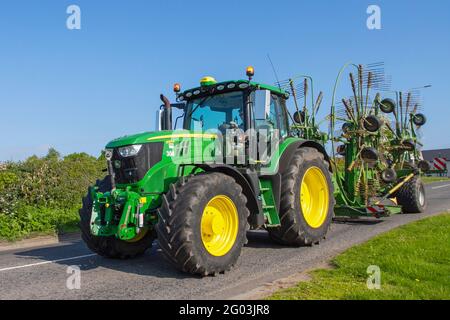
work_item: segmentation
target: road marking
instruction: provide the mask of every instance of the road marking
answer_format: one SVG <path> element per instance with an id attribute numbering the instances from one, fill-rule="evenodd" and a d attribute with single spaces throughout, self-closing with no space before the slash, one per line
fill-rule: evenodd
<path id="1" fill-rule="evenodd" d="M 432 187 L 432 190 L 434 190 L 442 188 L 449 187 L 450 185 L 450 184 L 447 184 L 445 185 Z"/>
<path id="2" fill-rule="evenodd" d="M 18 266 L 4 268 L 0 269 L 0 272 L 7 271 L 24 268 L 42 265 L 66 261 L 84 258 L 98 255 L 96 254 L 87 254 L 89 255 L 84 255 L 73 257 L 68 258 L 60 259 L 49 261 L 45 261 L 37 263 L 30 264 Z"/>

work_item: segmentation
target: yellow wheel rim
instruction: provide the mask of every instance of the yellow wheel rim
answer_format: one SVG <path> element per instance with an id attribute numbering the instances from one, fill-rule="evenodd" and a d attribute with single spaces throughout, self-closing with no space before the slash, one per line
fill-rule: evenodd
<path id="1" fill-rule="evenodd" d="M 146 229 L 142 230 L 141 231 L 135 238 L 128 240 L 125 241 L 131 243 L 137 242 L 144 238 L 148 231 L 147 227 Z"/>
<path id="2" fill-rule="evenodd" d="M 306 172 L 301 183 L 300 196 L 300 200 L 303 216 L 310 227 L 315 228 L 320 228 L 326 219 L 329 211 L 329 190 L 327 180 L 322 171 L 317 167 L 311 167 Z"/>
<path id="3" fill-rule="evenodd" d="M 224 256 L 231 250 L 236 240 L 238 232 L 238 212 L 234 203 L 230 198 L 224 195 L 218 195 L 211 199 L 206 206 L 203 212 L 201 222 L 201 235 L 204 246 L 209 253 L 214 256 Z"/>

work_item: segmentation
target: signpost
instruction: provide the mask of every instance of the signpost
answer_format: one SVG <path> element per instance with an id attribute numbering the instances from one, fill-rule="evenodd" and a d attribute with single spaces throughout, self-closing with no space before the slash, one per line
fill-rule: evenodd
<path id="1" fill-rule="evenodd" d="M 450 178 L 450 170 L 448 170 L 449 167 L 450 169 L 450 160 L 447 160 L 446 165 L 447 165 L 447 177 Z"/>

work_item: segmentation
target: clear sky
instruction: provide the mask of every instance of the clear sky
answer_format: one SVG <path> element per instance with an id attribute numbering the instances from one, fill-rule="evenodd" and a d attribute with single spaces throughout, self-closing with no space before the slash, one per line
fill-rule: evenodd
<path id="1" fill-rule="evenodd" d="M 321 0 L 235 1 L 186 1 L 42 0 L 38 1 L 0 0 L 0 135 L 0 161 L 22 159 L 33 154 L 43 155 L 51 145 L 63 154 L 82 151 L 97 155 L 108 141 L 122 135 L 154 130 L 155 110 L 160 106 L 159 93 L 172 97 L 172 83 L 179 82 L 186 88 L 196 86 L 201 76 L 210 75 L 222 80 L 243 78 L 246 65 L 254 65 L 256 72 L 255 80 L 270 83 L 276 81 L 267 58 L 269 52 L 281 80 L 300 73 L 314 75 L 317 90 L 323 90 L 325 94 L 322 116 L 328 111 L 333 84 L 340 67 L 346 62 L 366 63 L 384 61 L 388 72 L 393 78 L 393 88 L 405 89 L 430 84 L 434 86 L 422 93 L 429 122 L 424 131 L 426 148 L 450 148 L 450 0 L 409 1 Z M 366 9 L 371 3 L 381 6 L 382 30 L 368 30 Z M 76 3 L 81 9 L 81 30 L 66 29 L 67 7 Z"/>

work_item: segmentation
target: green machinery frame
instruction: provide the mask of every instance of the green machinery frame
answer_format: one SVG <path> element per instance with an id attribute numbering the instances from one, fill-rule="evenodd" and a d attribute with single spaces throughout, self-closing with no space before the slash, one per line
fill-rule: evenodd
<path id="1" fill-rule="evenodd" d="M 340 69 L 334 85 L 330 115 L 329 139 L 331 146 L 331 154 L 336 194 L 336 200 L 335 215 L 352 217 L 369 216 L 381 217 L 401 212 L 401 207 L 389 199 L 401 186 L 418 174 L 417 170 L 395 166 L 401 156 L 411 154 L 403 150 L 396 152 L 402 148 L 403 139 L 411 136 L 416 137 L 414 130 L 407 131 L 404 125 L 400 127 L 404 129 L 393 133 L 402 139 L 386 141 L 383 137 L 389 131 L 393 131 L 386 120 L 382 128 L 373 132 L 366 131 L 365 124 L 369 116 L 380 117 L 379 106 L 382 102 L 378 93 L 373 101 L 369 101 L 369 92 L 371 88 L 371 73 L 364 74 L 362 66 L 351 63 L 347 63 Z M 340 119 L 336 114 L 336 93 L 344 71 L 350 67 L 356 70 L 357 78 L 350 72 L 353 95 L 352 99 L 348 100 L 342 99 L 348 118 Z M 396 155 L 393 163 L 389 164 L 379 159 L 373 161 L 366 161 L 362 159 L 361 153 L 370 148 L 384 156 L 393 151 Z M 382 170 L 395 167 L 398 178 L 391 182 L 383 182 L 380 177 Z M 336 138 L 335 133 L 337 120 L 341 120 L 347 123 L 348 132 Z M 339 165 L 336 148 L 336 143 L 344 143 L 344 162 Z M 382 210 L 374 213 L 369 211 L 368 207 L 381 206 Z"/>

